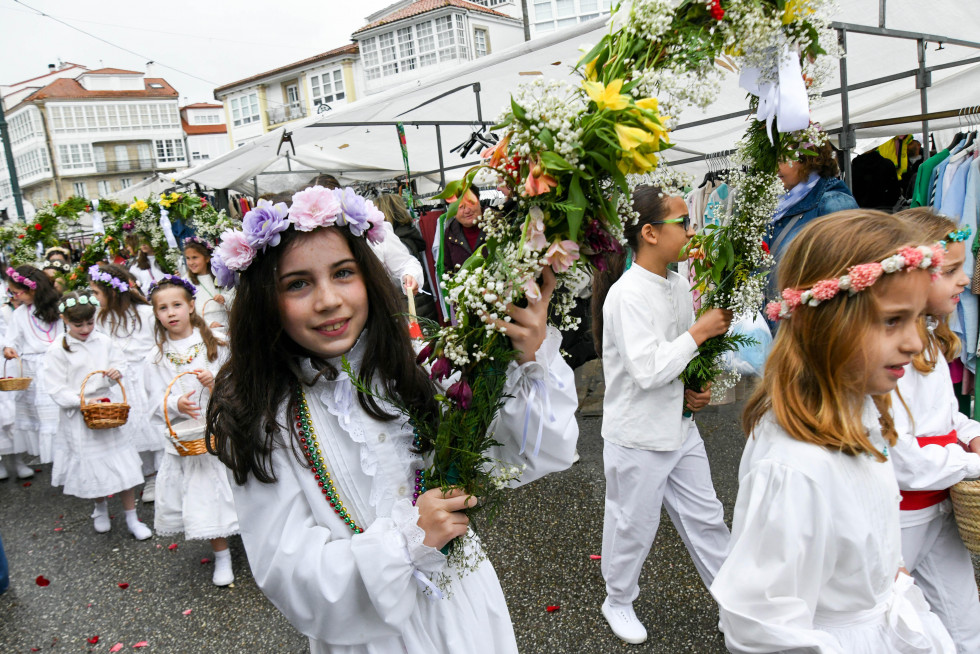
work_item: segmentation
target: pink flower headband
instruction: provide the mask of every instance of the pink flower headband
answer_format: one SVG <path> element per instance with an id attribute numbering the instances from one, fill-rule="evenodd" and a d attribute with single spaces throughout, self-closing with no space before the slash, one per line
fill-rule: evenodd
<path id="1" fill-rule="evenodd" d="M 195 243 L 200 245 L 204 247 L 209 253 L 214 250 L 214 246 L 211 242 L 206 239 L 200 237 L 194 236 L 189 236 L 191 237 L 186 237 L 183 241 L 184 246 L 188 243 Z"/>
<path id="2" fill-rule="evenodd" d="M 35 290 L 37 285 L 35 281 L 21 275 L 12 267 L 7 267 L 6 273 L 11 280 L 19 285 Z"/>
<path id="3" fill-rule="evenodd" d="M 906 247 L 880 262 L 861 264 L 850 267 L 847 274 L 835 279 L 828 279 L 817 282 L 811 288 L 803 290 L 788 288 L 783 290 L 781 294 L 782 300 L 770 302 L 766 307 L 766 315 L 773 322 L 790 317 L 793 311 L 800 306 L 816 307 L 822 302 L 832 299 L 841 291 L 847 291 L 851 296 L 873 285 L 883 274 L 920 269 L 928 269 L 935 277 L 940 271 L 944 256 L 944 248 L 938 244 L 931 246 Z"/>
<path id="4" fill-rule="evenodd" d="M 371 201 L 359 195 L 352 188 L 332 189 L 314 186 L 293 195 L 290 208 L 284 203 L 274 204 L 266 200 L 259 200 L 256 208 L 246 214 L 243 219 L 242 231 L 228 230 L 223 233 L 211 261 L 212 268 L 217 284 L 224 287 L 235 286 L 235 273 L 246 270 L 257 254 L 279 244 L 282 232 L 291 227 L 298 231 L 308 232 L 321 227 L 346 226 L 354 236 L 365 236 L 372 243 L 379 243 L 384 240 L 384 216 Z"/>

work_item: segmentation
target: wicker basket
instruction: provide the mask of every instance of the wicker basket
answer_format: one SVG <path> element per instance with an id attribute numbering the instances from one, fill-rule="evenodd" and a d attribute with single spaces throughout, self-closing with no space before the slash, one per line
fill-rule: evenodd
<path id="1" fill-rule="evenodd" d="M 167 409 L 169 397 L 175 383 L 184 375 L 195 375 L 195 373 L 189 371 L 178 374 L 168 385 L 164 397 L 164 416 L 170 439 L 174 446 L 180 456 L 193 456 L 207 453 L 206 436 L 198 439 L 184 440 L 179 437 L 169 418 L 169 412 Z M 214 442 L 213 434 L 211 435 L 212 445 Z"/>
<path id="2" fill-rule="evenodd" d="M 23 361 L 18 355 L 17 358 L 19 365 L 18 377 L 6 377 L 6 373 L 7 359 L 5 359 L 3 367 L 3 374 L 4 378 L 0 380 L 0 391 L 15 391 L 24 390 L 28 388 L 32 380 L 31 378 L 21 376 L 23 373 Z"/>
<path id="3" fill-rule="evenodd" d="M 950 494 L 959 531 L 962 539 L 967 548 L 974 554 L 980 554 L 980 480 L 962 481 L 950 488 Z"/>
<path id="4" fill-rule="evenodd" d="M 107 372 L 104 370 L 97 370 L 87 374 L 82 383 L 79 395 L 80 399 L 81 413 L 87 427 L 92 430 L 100 430 L 120 427 L 127 422 L 130 408 L 127 402 L 125 387 L 117 380 L 123 395 L 122 402 L 114 403 L 95 402 L 86 404 L 84 392 L 86 383 L 92 375 Z"/>

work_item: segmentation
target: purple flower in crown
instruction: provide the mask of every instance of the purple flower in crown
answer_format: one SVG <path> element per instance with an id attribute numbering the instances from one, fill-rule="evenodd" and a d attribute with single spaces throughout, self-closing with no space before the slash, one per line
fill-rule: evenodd
<path id="1" fill-rule="evenodd" d="M 216 282 L 219 287 L 230 288 L 235 286 L 236 282 L 235 273 L 228 268 L 221 256 L 216 255 L 211 258 L 211 268 Z"/>
<path id="2" fill-rule="evenodd" d="M 269 247 L 276 247 L 280 243 L 281 233 L 290 226 L 289 215 L 289 210 L 286 204 L 281 202 L 274 205 L 271 201 L 260 199 L 256 208 L 245 214 L 242 227 L 247 241 L 253 249 L 263 252 Z"/>
<path id="3" fill-rule="evenodd" d="M 292 199 L 292 204 L 288 210 L 289 220 L 298 231 L 311 231 L 319 227 L 331 226 L 337 223 L 341 210 L 340 202 L 332 191 L 320 186 L 315 186 L 296 193 Z"/>
<path id="4" fill-rule="evenodd" d="M 383 241 L 384 237 L 383 225 L 385 216 L 376 208 L 372 202 L 359 195 L 350 186 L 342 189 L 337 189 L 333 191 L 341 207 L 343 217 L 338 220 L 338 224 L 346 224 L 353 235 L 358 236 L 366 235 L 373 244 Z"/>

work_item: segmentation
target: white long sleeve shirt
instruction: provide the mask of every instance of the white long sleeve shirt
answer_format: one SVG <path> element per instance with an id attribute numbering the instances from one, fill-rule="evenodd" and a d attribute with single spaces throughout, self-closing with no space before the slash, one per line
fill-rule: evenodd
<path id="1" fill-rule="evenodd" d="M 980 424 L 960 413 L 946 360 L 940 356 L 934 370 L 927 374 L 920 373 L 911 365 L 906 366 L 904 377 L 898 382 L 898 391 L 908 408 L 908 413 L 893 391 L 892 406 L 899 439 L 892 451 L 895 473 L 900 489 L 904 491 L 944 490 L 965 479 L 980 477 L 980 456 L 963 449 L 972 440 L 980 436 Z M 942 504 L 937 504 L 923 509 L 901 511 L 901 523 L 903 527 L 925 524 L 940 513 Z M 944 446 L 931 444 L 920 447 L 916 437 L 947 435 L 955 428 L 959 442 Z"/>
<path id="2" fill-rule="evenodd" d="M 58 339 L 64 333 L 63 324 L 60 320 L 53 323 L 46 323 L 33 315 L 34 306 L 30 305 L 22 305 L 15 309 L 7 326 L 3 346 L 15 349 L 20 356 L 36 355 L 43 354 L 51 343 Z"/>
<path id="3" fill-rule="evenodd" d="M 51 397 L 62 409 L 70 410 L 79 409 L 81 384 L 87 375 L 96 370 L 122 369 L 124 361 L 122 355 L 115 347 L 111 339 L 101 332 L 93 331 L 84 342 L 66 333 L 63 337 L 72 351 L 65 351 L 61 336 L 50 344 L 44 356 L 44 361 L 41 369 L 42 385 Z M 101 374 L 91 375 L 85 385 L 85 395 L 88 400 L 100 397 L 110 397 L 115 401 L 119 401 L 121 394 L 113 383 Z"/>
<path id="4" fill-rule="evenodd" d="M 697 353 L 698 346 L 688 330 L 695 321 L 688 281 L 676 273 L 668 271 L 666 279 L 634 263 L 610 289 L 603 306 L 603 369 L 606 386 L 603 409 L 602 437 L 609 441 L 626 447 L 659 451 L 677 450 L 687 437 L 690 418 L 683 417 L 684 386 L 679 376 Z"/>
<path id="5" fill-rule="evenodd" d="M 383 241 L 377 244 L 371 243 L 372 249 L 382 262 L 393 282 L 404 294 L 403 275 L 411 275 L 415 280 L 419 288 L 423 287 L 424 277 L 422 267 L 418 260 L 411 253 L 394 232 L 390 223 L 386 222 L 382 225 L 386 236 Z"/>

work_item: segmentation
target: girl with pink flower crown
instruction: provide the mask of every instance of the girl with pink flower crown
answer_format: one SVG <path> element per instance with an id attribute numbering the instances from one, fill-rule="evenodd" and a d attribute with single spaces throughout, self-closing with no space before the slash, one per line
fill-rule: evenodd
<path id="1" fill-rule="evenodd" d="M 156 419 L 158 431 L 165 436 L 166 446 L 156 483 L 154 530 L 160 534 L 183 533 L 187 540 L 209 540 L 214 554 L 215 566 L 211 582 L 225 587 L 235 581 L 227 538 L 239 532 L 238 519 L 226 470 L 219 460 L 206 452 L 197 453 L 190 443 L 206 438 L 203 413 L 214 387 L 215 376 L 228 354 L 226 342 L 212 331 L 195 310 L 195 288 L 187 279 L 174 275 L 164 275 L 151 286 L 149 298 L 156 318 L 155 332 L 158 349 L 146 372 L 146 383 L 151 410 Z M 174 434 L 165 425 L 165 415 L 169 418 Z M 251 356 L 264 356 L 253 346 Z M 167 389 L 172 381 L 171 392 L 167 396 Z"/>
<path id="2" fill-rule="evenodd" d="M 643 643 L 648 635 L 633 609 L 641 570 L 656 536 L 663 505 L 681 535 L 706 586 L 710 585 L 728 551 L 729 533 L 711 479 L 705 447 L 691 413 L 707 406 L 711 390 L 687 390 L 679 377 L 705 340 L 728 331 L 732 313 L 714 308 L 695 320 L 688 281 L 667 266 L 682 259 L 685 247 L 694 234 L 683 197 L 671 197 L 657 187 L 643 185 L 633 191 L 633 208 L 640 216 L 623 230 L 635 260 L 627 270 L 624 261 L 595 276 L 592 296 L 594 343 L 600 345 L 606 387 L 602 429 L 606 491 L 602 546 L 602 572 L 606 585 L 606 598 L 600 608 L 614 634 L 627 643 Z"/>
<path id="3" fill-rule="evenodd" d="M 898 436 L 889 398 L 923 344 L 918 327 L 930 293 L 931 276 L 941 269 L 944 251 L 903 222 L 881 212 L 841 211 L 809 223 L 789 245 L 778 269 L 783 298 L 768 305 L 769 317 L 781 319 L 761 383 L 745 407 L 742 429 L 749 435 L 739 468 L 739 489 L 734 510 L 731 551 L 710 588 L 720 608 L 720 625 L 732 653 L 810 652 L 814 654 L 955 653 L 953 641 L 904 568 L 894 456 Z"/>
<path id="4" fill-rule="evenodd" d="M 244 232 L 226 232 L 213 260 L 214 267 L 240 279 L 231 318 L 231 357 L 218 373 L 208 412 L 207 432 L 215 434 L 215 450 L 231 471 L 244 544 L 256 582 L 296 628 L 309 636 L 311 653 L 386 654 L 393 652 L 456 652 L 505 654 L 517 652 L 513 629 L 499 583 L 474 534 L 466 571 L 449 564 L 440 548 L 469 530 L 465 508 L 477 501 L 458 490 L 427 489 L 424 474 L 427 446 L 416 440 L 411 422 L 384 398 L 398 397 L 420 421 L 438 417 L 435 378 L 449 371 L 420 365 L 408 334 L 399 293 L 389 282 L 370 242 L 387 237 L 383 214 L 351 190 L 313 188 L 317 203 L 294 200 L 286 219 L 244 223 Z M 506 368 L 505 398 L 492 434 L 500 445 L 492 455 L 510 468 L 525 465 L 522 483 L 570 466 L 577 437 L 575 379 L 559 353 L 559 332 L 546 326 L 547 308 L 556 278 L 546 267 L 541 299 L 511 310 L 507 331 L 520 357 Z M 519 455 L 525 424 L 542 428 L 539 451 Z M 378 394 L 360 394 L 340 367 L 345 360 Z"/>
<path id="5" fill-rule="evenodd" d="M 182 244 L 185 264 L 187 269 L 187 278 L 195 287 L 197 291 L 196 311 L 200 314 L 211 329 L 227 329 L 228 317 L 234 297 L 234 289 L 226 289 L 218 285 L 211 274 L 210 265 L 213 247 L 209 242 L 194 236 L 184 239 Z M 258 205 L 262 207 L 264 200 L 260 200 Z"/>
<path id="6" fill-rule="evenodd" d="M 919 328 L 926 348 L 914 357 L 899 382 L 893 401 L 898 442 L 892 450 L 896 475 L 902 494 L 900 517 L 902 528 L 902 551 L 907 569 L 922 588 L 928 602 L 948 629 L 961 654 L 980 652 L 980 599 L 970 555 L 960 537 L 952 511 L 948 488 L 961 480 L 980 477 L 980 424 L 960 413 L 947 361 L 956 360 L 960 347 L 959 340 L 949 327 L 949 316 L 956 311 L 960 295 L 971 281 L 963 268 L 970 228 L 962 229 L 950 219 L 922 206 L 895 215 L 921 231 L 921 238 L 926 241 L 943 241 L 946 250 L 941 273 L 930 289 L 925 318 Z M 901 400 L 907 405 L 909 411 L 903 410 Z"/>

